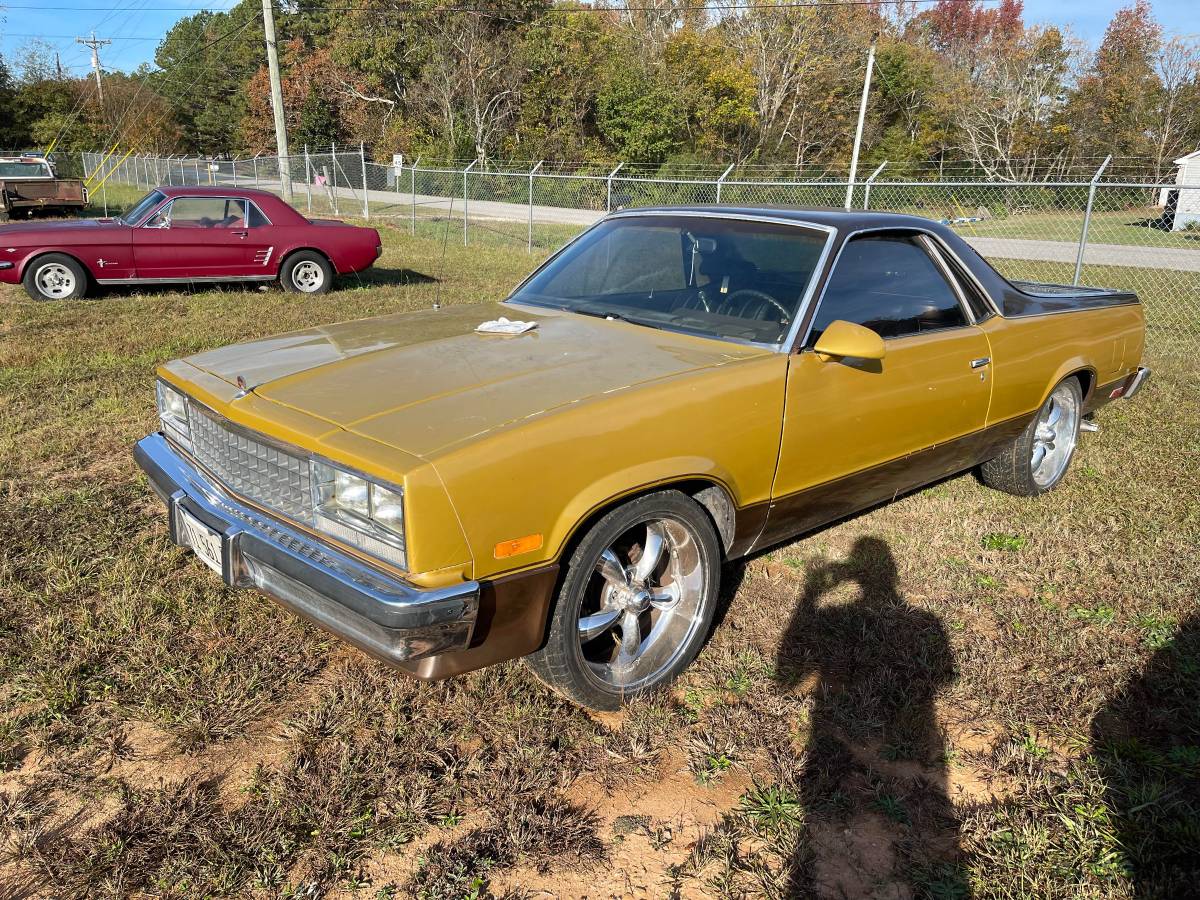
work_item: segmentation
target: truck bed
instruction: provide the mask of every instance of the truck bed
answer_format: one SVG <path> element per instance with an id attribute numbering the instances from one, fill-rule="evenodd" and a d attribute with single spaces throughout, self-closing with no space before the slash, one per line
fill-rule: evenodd
<path id="1" fill-rule="evenodd" d="M 81 208 L 87 205 L 87 192 L 82 181 L 75 179 L 15 179 L 11 180 L 0 180 L 0 212 L 16 213 L 27 210 Z"/>

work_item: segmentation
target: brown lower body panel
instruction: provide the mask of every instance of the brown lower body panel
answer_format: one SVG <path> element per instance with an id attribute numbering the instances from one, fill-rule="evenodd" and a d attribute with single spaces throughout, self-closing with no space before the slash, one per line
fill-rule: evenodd
<path id="1" fill-rule="evenodd" d="M 506 660 L 524 656 L 539 648 L 544 637 L 549 608 L 557 580 L 559 565 L 552 565 L 481 583 L 478 615 L 471 644 L 466 650 L 450 652 L 399 665 L 403 671 L 423 680 L 444 679 Z"/>
<path id="2" fill-rule="evenodd" d="M 767 547 L 896 497 L 944 477 L 964 471 L 996 456 L 1006 444 L 1017 438 L 1036 414 L 1029 414 L 1000 422 L 959 438 L 856 473 L 760 504 L 747 525 L 753 528 L 754 520 L 762 521 L 762 508 L 766 508 L 766 519 L 746 552 Z M 750 510 L 738 510 L 739 531 L 744 517 Z"/>

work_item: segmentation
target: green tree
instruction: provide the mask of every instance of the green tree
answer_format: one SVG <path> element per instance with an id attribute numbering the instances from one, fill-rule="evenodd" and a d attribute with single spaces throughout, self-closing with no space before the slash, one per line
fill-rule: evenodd
<path id="1" fill-rule="evenodd" d="M 155 61 L 162 71 L 153 76 L 152 85 L 168 102 L 181 128 L 186 149 L 211 154 L 233 153 L 239 149 L 239 124 L 246 110 L 245 86 L 263 62 L 264 48 L 260 4 L 251 0 L 242 0 L 225 13 L 204 11 L 182 19 L 172 27 L 156 50 Z"/>
<path id="2" fill-rule="evenodd" d="M 327 147 L 339 138 L 339 123 L 336 113 L 331 104 L 311 85 L 299 113 L 299 124 L 294 135 L 294 140 L 298 145 L 316 148 Z"/>
<path id="3" fill-rule="evenodd" d="M 1080 154 L 1090 156 L 1112 155 L 1122 157 L 1154 155 L 1154 148 L 1150 137 L 1160 84 L 1155 68 L 1155 62 L 1162 40 L 1161 28 L 1155 20 L 1148 0 L 1136 0 L 1134 5 L 1117 11 L 1110 23 L 1090 69 L 1080 81 L 1070 103 L 1068 118 Z"/>
<path id="4" fill-rule="evenodd" d="M 597 125 L 602 136 L 615 155 L 621 159 L 639 162 L 660 163 L 683 144 L 686 111 L 676 91 L 659 78 L 633 64 L 613 67 L 601 88 L 597 100 Z"/>
<path id="5" fill-rule="evenodd" d="M 4 60 L 0 56 L 0 109 L 7 110 L 9 114 L 0 119 L 0 149 L 16 149 L 25 142 L 27 131 L 24 123 L 19 121 L 15 113 L 16 109 L 17 91 L 15 83 Z"/>

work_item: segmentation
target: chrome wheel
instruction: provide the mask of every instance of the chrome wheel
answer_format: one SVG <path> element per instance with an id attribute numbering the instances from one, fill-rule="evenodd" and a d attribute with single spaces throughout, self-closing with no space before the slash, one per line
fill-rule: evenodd
<path id="1" fill-rule="evenodd" d="M 1035 428 L 1030 464 L 1033 478 L 1038 487 L 1045 488 L 1054 484 L 1061 477 L 1069 462 L 1077 441 L 1080 417 L 1080 404 L 1078 394 L 1065 382 L 1055 389 L 1040 412 Z"/>
<path id="2" fill-rule="evenodd" d="M 75 274 L 66 266 L 57 262 L 51 262 L 38 267 L 34 276 L 34 281 L 39 292 L 44 296 L 51 299 L 62 299 L 70 296 L 75 290 L 77 284 Z"/>
<path id="3" fill-rule="evenodd" d="M 294 285 L 300 292 L 316 292 L 324 285 L 325 274 L 320 265 L 312 260 L 305 260 L 300 262 L 293 268 L 291 277 Z"/>
<path id="4" fill-rule="evenodd" d="M 702 620 L 701 607 L 706 592 L 705 573 L 695 535 L 686 524 L 673 519 L 655 518 L 631 527 L 601 553 L 587 586 L 577 624 L 579 647 L 588 675 L 608 688 L 629 691 L 655 680 L 685 651 Z"/>

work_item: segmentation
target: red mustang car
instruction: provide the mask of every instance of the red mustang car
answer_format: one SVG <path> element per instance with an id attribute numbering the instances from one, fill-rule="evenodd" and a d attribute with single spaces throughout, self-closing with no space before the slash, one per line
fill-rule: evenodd
<path id="1" fill-rule="evenodd" d="M 0 225 L 0 282 L 21 283 L 34 300 L 56 300 L 82 297 L 92 285 L 279 281 L 287 291 L 314 294 L 328 292 L 335 275 L 356 272 L 370 267 L 383 251 L 378 231 L 329 220 L 309 220 L 270 192 L 208 187 L 161 187 L 148 194 L 121 217 L 93 220 L 74 220 Z"/>

